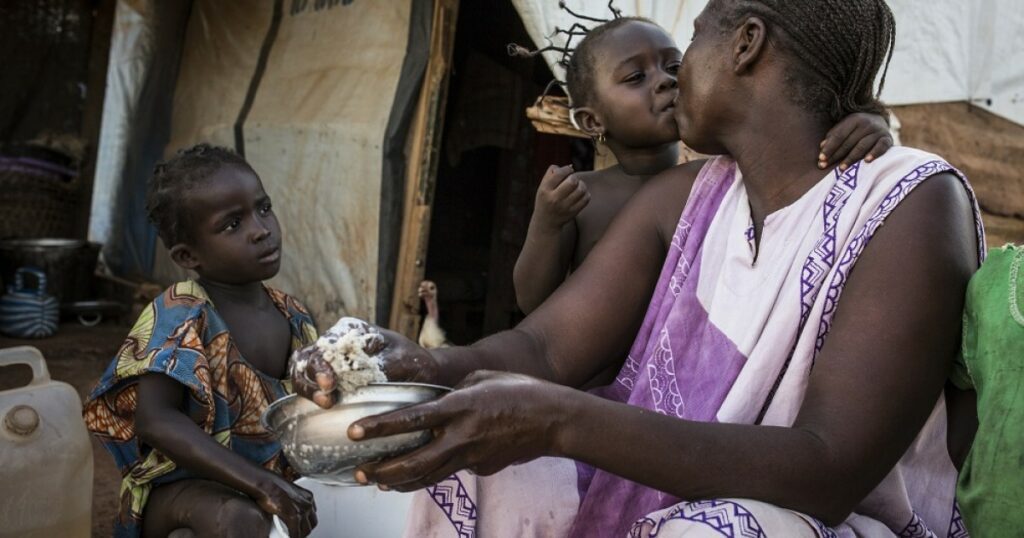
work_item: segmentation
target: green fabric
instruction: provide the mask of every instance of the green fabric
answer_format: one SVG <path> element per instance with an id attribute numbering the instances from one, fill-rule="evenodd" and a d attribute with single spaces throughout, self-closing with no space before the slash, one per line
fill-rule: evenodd
<path id="1" fill-rule="evenodd" d="M 1019 536 L 1024 529 L 1024 511 L 1020 508 L 1024 495 L 1024 316 L 1021 311 L 1024 301 L 1024 272 L 1016 274 L 1024 259 L 1024 248 L 1008 246 L 990 251 L 988 258 L 969 284 L 965 307 L 962 355 L 950 379 L 961 388 L 973 388 L 977 393 L 978 430 L 959 479 L 958 498 L 965 526 L 973 536 L 988 537 Z"/>

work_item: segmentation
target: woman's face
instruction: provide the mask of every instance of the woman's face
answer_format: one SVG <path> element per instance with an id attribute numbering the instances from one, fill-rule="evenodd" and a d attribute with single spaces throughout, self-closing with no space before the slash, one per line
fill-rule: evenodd
<path id="1" fill-rule="evenodd" d="M 723 154 L 725 150 L 718 141 L 718 135 L 730 123 L 729 114 L 730 107 L 740 103 L 735 103 L 737 97 L 733 92 L 733 78 L 730 60 L 731 45 L 729 38 L 732 32 L 723 32 L 716 19 L 717 15 L 706 8 L 695 21 L 693 38 L 685 52 L 678 72 L 679 94 L 677 98 L 674 113 L 680 137 L 685 144 L 696 151 L 707 154 Z"/>

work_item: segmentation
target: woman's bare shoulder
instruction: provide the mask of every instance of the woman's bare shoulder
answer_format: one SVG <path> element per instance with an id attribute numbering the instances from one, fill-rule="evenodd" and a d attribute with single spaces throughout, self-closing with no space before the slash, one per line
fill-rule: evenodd
<path id="1" fill-rule="evenodd" d="M 691 187 L 703 168 L 709 160 L 701 159 L 680 164 L 666 170 L 655 176 L 648 181 L 647 185 L 658 186 L 664 189 L 683 189 L 687 195 Z"/>
<path id="2" fill-rule="evenodd" d="M 700 172 L 707 161 L 699 160 L 681 164 L 666 170 L 647 181 L 630 202 L 628 206 L 634 206 L 636 211 L 641 211 L 651 215 L 656 218 L 658 227 L 666 237 L 670 238 L 675 229 L 692 188 Z"/>

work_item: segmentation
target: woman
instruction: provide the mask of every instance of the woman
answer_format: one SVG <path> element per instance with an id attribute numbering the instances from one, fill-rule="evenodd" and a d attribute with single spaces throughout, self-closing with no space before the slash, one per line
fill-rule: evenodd
<path id="1" fill-rule="evenodd" d="M 823 174 L 807 155 L 836 120 L 852 112 L 881 111 L 872 84 L 892 48 L 893 15 L 882 0 L 712 0 L 699 18 L 680 69 L 675 113 L 682 141 L 699 152 L 724 156 L 674 168 L 653 179 L 629 203 L 579 270 L 520 326 L 467 347 L 427 351 L 392 333 L 383 332 L 389 377 L 454 385 L 458 389 L 437 401 L 356 422 L 348 435 L 357 440 L 430 427 L 434 441 L 408 455 L 360 468 L 360 478 L 402 491 L 430 486 L 417 505 L 414 535 L 513 535 L 644 536 L 726 531 L 745 536 L 952 534 L 958 522 L 953 499 L 955 473 L 945 452 L 941 391 L 957 347 L 964 290 L 983 249 L 977 210 L 966 181 L 941 158 L 901 147 L 874 161 Z M 315 363 L 295 374 L 298 391 L 327 405 L 334 382 L 327 365 Z M 616 362 L 623 365 L 615 382 L 597 395 L 571 389 Z M 612 50 L 598 62 L 600 83 L 617 84 L 613 69 L 621 61 Z"/>

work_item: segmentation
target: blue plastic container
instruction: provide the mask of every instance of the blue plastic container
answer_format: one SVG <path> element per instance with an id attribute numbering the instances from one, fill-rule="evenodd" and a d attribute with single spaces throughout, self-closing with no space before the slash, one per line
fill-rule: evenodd
<path id="1" fill-rule="evenodd" d="M 46 274 L 37 268 L 24 267 L 16 271 L 14 284 L 7 287 L 7 294 L 0 298 L 0 332 L 8 336 L 19 338 L 43 338 L 51 336 L 56 332 L 59 319 L 59 304 L 57 299 L 46 293 Z M 28 288 L 25 283 L 26 275 L 36 278 L 36 288 Z"/>

